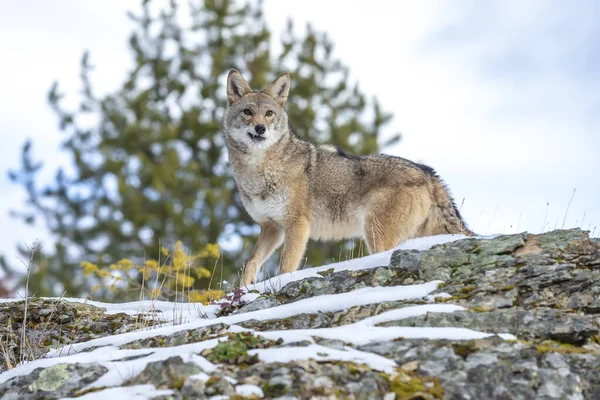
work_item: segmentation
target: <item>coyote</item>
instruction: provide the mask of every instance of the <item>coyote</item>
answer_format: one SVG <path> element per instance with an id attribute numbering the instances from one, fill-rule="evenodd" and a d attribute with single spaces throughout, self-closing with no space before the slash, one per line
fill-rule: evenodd
<path id="1" fill-rule="evenodd" d="M 279 274 L 295 271 L 298 267 L 310 238 L 317 240 L 335 240 L 357 237 L 363 237 L 371 254 L 387 250 L 410 238 L 440 234 L 461 234 L 474 236 L 462 219 L 446 187 L 432 168 L 402 158 L 379 154 L 360 156 L 351 155 L 331 145 L 316 145 L 298 138 L 288 125 L 288 117 L 284 108 L 290 88 L 290 76 L 285 72 L 263 90 L 252 90 L 237 70 L 230 70 L 227 80 L 228 105 L 224 118 L 224 132 L 234 177 L 242 201 L 248 213 L 261 229 L 255 248 L 242 273 L 240 285 L 245 286 L 254 283 L 259 269 L 275 250 L 283 243 Z"/>

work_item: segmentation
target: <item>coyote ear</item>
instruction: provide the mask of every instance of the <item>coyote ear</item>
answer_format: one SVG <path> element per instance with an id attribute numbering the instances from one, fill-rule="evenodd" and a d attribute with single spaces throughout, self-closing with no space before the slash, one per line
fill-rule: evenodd
<path id="1" fill-rule="evenodd" d="M 290 86 L 290 77 L 288 73 L 283 73 L 270 85 L 263 91 L 271 97 L 276 101 L 282 106 L 284 105 L 287 100 Z"/>
<path id="2" fill-rule="evenodd" d="M 252 91 L 248 84 L 237 70 L 233 69 L 229 72 L 227 79 L 227 95 L 228 101 L 230 105 L 239 100 L 245 95 Z"/>

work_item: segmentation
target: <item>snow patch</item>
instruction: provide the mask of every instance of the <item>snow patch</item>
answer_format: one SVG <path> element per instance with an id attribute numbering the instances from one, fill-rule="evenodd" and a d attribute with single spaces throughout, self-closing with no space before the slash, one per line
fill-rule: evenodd
<path id="1" fill-rule="evenodd" d="M 249 354 L 257 354 L 260 360 L 266 363 L 280 362 L 284 363 L 297 360 L 304 360 L 313 359 L 319 361 L 330 361 L 334 360 L 355 362 L 365 364 L 376 370 L 390 373 L 394 371 L 396 367 L 395 362 L 379 355 L 356 350 L 350 347 L 345 347 L 344 350 L 339 350 L 314 344 L 313 345 L 302 347 L 294 347 L 272 348 L 252 350 L 248 351 Z"/>
<path id="2" fill-rule="evenodd" d="M 279 290 L 289 282 L 300 280 L 311 277 L 321 277 L 318 272 L 326 271 L 333 268 L 333 272 L 337 272 L 347 270 L 355 270 L 370 269 L 383 266 L 388 267 L 391 256 L 395 250 L 415 250 L 422 251 L 427 250 L 434 246 L 468 238 L 467 236 L 458 234 L 448 234 L 446 235 L 440 235 L 410 239 L 402 243 L 393 249 L 360 258 L 335 263 L 324 266 L 304 269 L 290 273 L 280 275 L 255 284 L 247 286 L 247 290 L 257 290 L 261 293 L 268 292 L 275 292 Z"/>
<path id="3" fill-rule="evenodd" d="M 285 318 L 304 313 L 338 311 L 361 305 L 373 304 L 382 302 L 422 298 L 438 288 L 438 284 L 442 281 L 433 281 L 422 284 L 406 286 L 370 287 L 359 289 L 345 293 L 313 297 L 271 308 L 262 310 L 212 319 L 205 319 L 185 324 L 174 326 L 167 326 L 150 330 L 132 332 L 106 337 L 91 340 L 87 342 L 73 344 L 60 349 L 52 350 L 48 353 L 48 357 L 55 357 L 80 352 L 90 347 L 105 346 L 109 345 L 118 346 L 128 343 L 132 341 L 159 335 L 170 335 L 176 332 L 189 329 L 194 329 L 219 323 L 231 325 L 252 319 L 260 320 L 277 319 Z"/>
<path id="4" fill-rule="evenodd" d="M 417 285 L 361 288 L 347 293 L 318 296 L 267 309 L 216 318 L 217 305 L 208 306 L 157 301 L 149 301 L 115 304 L 68 298 L 62 300 L 93 305 L 106 309 L 109 314 L 124 313 L 131 315 L 156 312 L 157 317 L 168 322 L 161 327 L 100 338 L 50 351 L 47 358 L 32 361 L 0 374 L 0 384 L 16 376 L 30 374 L 33 370 L 63 363 L 86 363 L 96 362 L 106 367 L 108 372 L 86 388 L 122 385 L 125 380 L 135 377 L 151 362 L 162 361 L 174 356 L 180 356 L 184 362 L 194 362 L 204 371 L 189 378 L 206 381 L 216 366 L 200 355 L 203 350 L 215 347 L 220 339 L 214 339 L 172 347 L 133 349 L 118 349 L 122 345 L 134 341 L 161 335 L 167 336 L 180 331 L 195 329 L 220 323 L 230 325 L 229 332 L 250 331 L 265 338 L 275 340 L 282 338 L 285 343 L 307 340 L 312 344 L 306 347 L 284 347 L 250 350 L 249 354 L 256 354 L 263 362 L 284 362 L 309 359 L 351 361 L 366 364 L 376 370 L 390 372 L 397 366 L 393 360 L 346 346 L 341 349 L 332 349 L 315 343 L 314 337 L 336 340 L 355 345 L 361 345 L 403 338 L 467 340 L 490 337 L 494 334 L 462 328 L 412 327 L 391 326 L 382 328 L 377 324 L 423 315 L 431 312 L 450 313 L 466 308 L 450 304 L 429 304 L 410 306 L 385 312 L 348 325 L 329 328 L 255 332 L 235 324 L 253 319 L 260 321 L 287 318 L 306 313 L 335 312 L 358 306 L 400 300 L 423 299 L 433 303 L 435 297 L 449 297 L 445 293 L 431 295 L 438 287 L 440 280 Z M 400 249 L 426 250 L 433 246 L 466 238 L 461 235 L 442 235 L 410 240 L 389 251 L 361 258 L 278 276 L 250 287 L 258 292 L 244 294 L 243 301 L 253 301 L 263 292 L 276 291 L 291 281 L 312 277 L 322 277 L 316 273 L 329 270 L 337 271 L 366 269 L 389 265 L 389 259 L 394 251 Z M 143 399 L 172 394 L 171 390 L 156 390 L 151 384 L 126 387 L 117 387 L 88 394 L 79 398 L 88 400 L 111 398 Z M 255 385 L 237 385 L 236 392 L 241 395 L 263 395 L 262 390 Z M 504 340 L 517 340 L 512 334 L 498 334 Z"/>
<path id="5" fill-rule="evenodd" d="M 235 387 L 236 394 L 247 397 L 254 395 L 258 396 L 259 398 L 263 398 L 264 396 L 263 390 L 259 387 L 255 385 L 246 384 L 242 384 Z"/>
<path id="6" fill-rule="evenodd" d="M 166 322 L 179 324 L 192 322 L 208 318 L 215 318 L 218 306 L 206 306 L 200 303 L 179 303 L 163 301 L 147 300 L 137 302 L 115 303 L 107 303 L 85 299 L 75 298 L 61 298 L 61 300 L 76 303 L 87 304 L 105 309 L 107 314 L 113 314 L 124 313 L 128 315 L 151 314 L 150 320 L 154 314 L 157 319 L 165 320 Z M 56 300 L 56 298 L 44 298 L 50 300 Z"/>

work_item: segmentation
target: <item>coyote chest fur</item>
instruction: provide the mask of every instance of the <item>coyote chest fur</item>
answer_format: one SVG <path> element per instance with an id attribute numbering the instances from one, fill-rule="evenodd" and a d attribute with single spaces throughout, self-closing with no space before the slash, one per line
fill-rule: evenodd
<path id="1" fill-rule="evenodd" d="M 247 163 L 243 173 L 237 173 L 238 168 L 234 169 L 234 175 L 243 204 L 247 211 L 254 221 L 260 224 L 271 222 L 278 224 L 283 223 L 289 197 L 284 181 L 285 177 L 280 171 L 275 171 L 263 168 L 266 165 L 254 165 Z"/>
<path id="2" fill-rule="evenodd" d="M 336 240 L 354 237 L 363 237 L 371 253 L 387 250 L 410 238 L 447 233 L 472 234 L 465 225 L 448 191 L 432 168 L 402 158 L 383 155 L 354 156 L 328 145 L 318 146 L 300 139 L 289 129 L 287 116 L 283 107 L 287 99 L 290 83 L 289 75 L 283 74 L 262 91 L 253 91 L 237 71 L 231 70 L 227 82 L 228 107 L 225 114 L 225 137 L 235 181 L 245 208 L 254 221 L 260 225 L 261 231 L 253 252 L 242 274 L 241 286 L 253 283 L 262 264 L 283 243 L 279 274 L 297 270 L 310 238 L 317 240 Z"/>
<path id="3" fill-rule="evenodd" d="M 317 183 L 320 179 L 315 176 L 310 165 L 307 169 L 293 178 L 289 171 L 282 169 L 279 160 L 275 159 L 271 163 L 267 160 L 255 166 L 241 160 L 239 168 L 234 161 L 234 175 L 242 201 L 249 215 L 259 224 L 272 223 L 282 227 L 286 224 L 287 219 L 295 217 L 288 212 L 295 210 L 291 204 L 293 195 L 306 197 L 300 200 L 307 205 L 310 223 L 309 235 L 311 239 L 320 240 L 337 240 L 345 238 L 361 237 L 363 233 L 364 215 L 364 208 L 359 204 L 344 203 L 344 194 L 336 196 L 333 190 L 328 191 L 318 190 L 312 182 Z M 294 188 L 290 180 L 294 179 L 297 185 L 308 178 L 308 182 L 303 182 L 308 189 L 305 193 L 295 193 Z M 242 169 L 243 164 L 247 168 Z"/>

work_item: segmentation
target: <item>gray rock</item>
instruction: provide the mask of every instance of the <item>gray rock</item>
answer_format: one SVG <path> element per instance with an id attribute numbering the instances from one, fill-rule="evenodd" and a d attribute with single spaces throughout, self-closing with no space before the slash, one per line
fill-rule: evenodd
<path id="1" fill-rule="evenodd" d="M 319 276 L 289 283 L 279 291 L 258 298 L 235 312 L 240 313 L 270 308 L 317 296 L 349 292 L 364 287 L 397 286 L 439 279 L 445 281 L 429 298 L 367 304 L 333 312 L 311 312 L 280 319 L 243 321 L 237 325 L 257 331 L 324 328 L 348 325 L 387 311 L 429 302 L 457 304 L 466 308 L 452 313 L 433 313 L 381 323 L 380 327 L 459 327 L 492 333 L 513 333 L 519 340 L 506 341 L 497 336 L 472 341 L 454 340 L 397 339 L 353 347 L 362 352 L 376 354 L 394 361 L 398 366 L 390 375 L 353 362 L 304 360 L 266 364 L 247 354 L 248 349 L 302 347 L 315 343 L 336 351 L 344 351 L 350 344 L 333 338 L 325 339 L 318 337 L 291 343 L 258 338 L 248 333 L 228 334 L 229 326 L 219 323 L 166 336 L 157 335 L 123 345 L 122 349 L 171 347 L 218 338 L 223 341 L 218 348 L 201 353 L 218 367 L 202 373 L 195 363 L 184 363 L 180 357 L 149 363 L 143 372 L 125 384 L 149 383 L 159 388 L 170 388 L 175 394 L 163 398 L 228 398 L 235 395 L 235 385 L 245 384 L 259 386 L 266 398 L 295 399 L 504 399 L 600 399 L 600 240 L 590 240 L 585 232 L 576 229 L 550 232 L 542 235 L 516 234 L 484 240 L 473 238 L 435 246 L 425 251 L 396 251 L 391 258 L 390 265 L 371 269 L 335 272 L 326 270 Z M 35 371 L 28 376 L 14 378 L 0 385 L 0 399 L 54 398 L 79 395 L 84 387 L 107 371 L 98 365 L 63 364 Z M 42 301 L 34 311 L 32 321 L 51 321 L 53 327 L 78 323 L 79 313 L 95 313 L 105 319 L 88 320 L 97 333 L 109 319 L 102 311 L 64 307 L 55 313 Z M 122 325 L 113 324 L 107 334 L 129 329 L 132 316 L 121 317 Z M 147 355 L 135 355 L 121 360 L 142 359 Z"/>
<path id="2" fill-rule="evenodd" d="M 188 376 L 201 372 L 201 369 L 193 362 L 184 363 L 181 357 L 175 356 L 162 361 L 148 363 L 144 370 L 136 377 L 127 381 L 125 385 L 151 384 L 160 389 L 167 389 L 172 388 L 179 389 L 183 386 L 185 381 Z"/>
<path id="3" fill-rule="evenodd" d="M 516 308 L 507 310 L 493 310 L 488 312 L 468 311 L 457 311 L 453 313 L 430 313 L 417 317 L 412 317 L 380 324 L 380 326 L 414 326 L 437 327 L 461 327 L 493 333 L 509 332 L 522 339 L 538 341 L 547 340 L 554 340 L 565 343 L 581 345 L 587 342 L 592 337 L 599 334 L 600 328 L 594 320 L 582 315 L 551 309 L 520 310 Z"/>
<path id="4" fill-rule="evenodd" d="M 193 375 L 186 378 L 181 389 L 181 393 L 184 398 L 203 399 L 207 398 L 204 392 L 206 386 L 204 380 L 195 377 Z"/>
<path id="5" fill-rule="evenodd" d="M 208 397 L 212 396 L 221 395 L 231 396 L 231 395 L 235 394 L 235 388 L 233 384 L 228 380 L 226 375 L 222 375 L 218 373 L 217 374 L 213 374 L 205 384 L 204 394 Z"/>
<path id="6" fill-rule="evenodd" d="M 0 385 L 0 399 L 5 400 L 53 399 L 64 397 L 70 397 L 74 395 L 84 387 L 95 381 L 107 372 L 106 368 L 102 366 L 93 364 L 57 364 L 44 369 L 38 368 L 28 375 L 15 377 L 1 384 Z"/>
<path id="7" fill-rule="evenodd" d="M 362 351 L 372 352 L 394 359 L 399 365 L 414 360 L 419 360 L 419 367 L 415 372 L 439 378 L 445 394 L 445 398 L 456 399 L 476 399 L 483 398 L 500 399 L 507 395 L 512 399 L 560 398 L 580 398 L 593 399 L 600 383 L 600 376 L 593 371 L 600 365 L 600 354 L 561 354 L 525 346 L 517 342 L 509 343 L 497 338 L 480 340 L 463 342 L 420 340 L 408 340 L 378 343 L 359 347 Z"/>
<path id="8" fill-rule="evenodd" d="M 421 263 L 421 253 L 416 250 L 398 250 L 393 253 L 390 259 L 390 267 L 397 268 L 404 270 L 412 274 L 419 272 L 419 268 Z"/>

